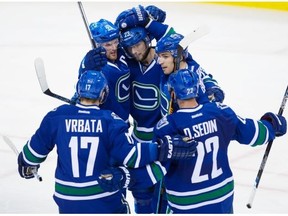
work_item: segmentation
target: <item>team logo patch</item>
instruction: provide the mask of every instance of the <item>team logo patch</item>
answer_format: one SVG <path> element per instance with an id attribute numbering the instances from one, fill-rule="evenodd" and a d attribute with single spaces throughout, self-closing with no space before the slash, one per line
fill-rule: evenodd
<path id="1" fill-rule="evenodd" d="M 156 128 L 159 129 L 169 124 L 168 120 L 167 122 L 167 117 L 166 116 L 164 117 L 157 123 Z"/>
<path id="2" fill-rule="evenodd" d="M 114 119 L 122 120 L 123 119 L 119 117 L 116 113 L 112 112 L 111 115 Z"/>

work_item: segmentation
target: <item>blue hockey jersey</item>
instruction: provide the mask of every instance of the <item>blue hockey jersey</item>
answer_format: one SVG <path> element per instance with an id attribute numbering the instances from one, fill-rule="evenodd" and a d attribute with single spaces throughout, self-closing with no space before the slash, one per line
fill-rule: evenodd
<path id="1" fill-rule="evenodd" d="M 114 112 L 119 116 L 126 122 L 128 123 L 130 108 L 130 101 L 129 103 L 130 95 L 130 71 L 127 65 L 125 58 L 124 53 L 122 49 L 118 49 L 118 53 L 119 58 L 114 62 L 108 60 L 106 65 L 101 69 L 106 78 L 108 83 L 109 89 L 109 93 L 105 103 L 100 105 L 100 108 L 110 110 Z M 84 60 L 83 59 L 80 67 L 78 79 L 85 70 L 85 65 L 83 64 Z"/>
<path id="2" fill-rule="evenodd" d="M 198 142 L 197 151 L 194 158 L 190 160 L 174 161 L 163 163 L 153 163 L 141 169 L 131 170 L 131 178 L 134 179 L 134 184 L 131 189 L 139 187 L 146 187 L 150 184 L 154 184 L 164 175 L 164 179 L 169 207 L 169 211 L 176 213 L 233 213 L 234 181 L 228 158 L 228 149 L 230 141 L 234 140 L 242 144 L 253 146 L 262 145 L 275 138 L 275 133 L 270 123 L 237 116 L 231 108 L 225 105 L 217 103 L 207 103 L 191 109 L 181 109 L 174 113 L 164 117 L 160 120 L 155 128 L 155 138 L 162 137 L 166 134 L 181 134 L 193 138 Z"/>
<path id="3" fill-rule="evenodd" d="M 132 59 L 127 61 L 128 65 L 130 69 L 131 91 L 131 96 L 130 94 L 131 102 L 130 113 L 133 118 L 133 129 L 132 136 L 138 141 L 151 141 L 153 137 L 153 129 L 157 122 L 161 119 L 160 104 L 160 89 L 159 91 L 160 78 L 163 73 L 161 66 L 157 63 L 155 59 L 151 62 L 149 66 L 145 67 L 139 62 Z"/>
<path id="4" fill-rule="evenodd" d="M 116 213 L 119 206 L 115 205 L 121 198 L 121 191 L 106 192 L 102 190 L 97 181 L 100 172 L 112 166 L 124 165 L 128 167 L 140 167 L 157 159 L 157 154 L 152 157 L 151 151 L 157 151 L 157 145 L 152 143 L 134 144 L 133 140 L 128 131 L 128 125 L 119 117 L 114 113 L 108 110 L 101 110 L 96 106 L 85 106 L 77 103 L 76 106 L 70 105 L 63 105 L 48 113 L 43 119 L 39 127 L 35 133 L 23 148 L 23 156 L 25 163 L 30 166 L 34 166 L 44 161 L 56 145 L 58 157 L 55 175 L 55 191 L 54 196 L 58 199 L 74 201 L 94 200 L 95 208 L 95 212 L 101 212 Z"/>
<path id="5" fill-rule="evenodd" d="M 160 79 L 164 73 L 161 67 L 157 62 L 157 57 L 155 54 L 155 57 L 149 65 L 144 65 L 137 61 L 133 59 L 127 59 L 128 66 L 130 70 L 131 91 L 130 100 L 130 113 L 133 118 L 133 128 L 132 135 L 134 139 L 140 142 L 147 141 L 151 141 L 153 137 L 153 129 L 156 124 L 162 117 L 161 112 L 161 99 L 159 85 L 160 87 Z M 174 32 L 174 29 L 165 24 L 154 21 L 152 21 L 146 29 L 149 34 L 150 39 L 158 40 L 165 34 L 170 32 Z M 149 49 L 153 49 L 152 47 Z"/>

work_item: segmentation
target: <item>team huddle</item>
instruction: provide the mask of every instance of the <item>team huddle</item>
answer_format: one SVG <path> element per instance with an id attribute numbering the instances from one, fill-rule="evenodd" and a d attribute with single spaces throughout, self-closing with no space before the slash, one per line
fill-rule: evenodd
<path id="1" fill-rule="evenodd" d="M 126 197 L 127 189 L 133 194 L 135 213 L 233 213 L 234 181 L 228 158 L 228 149 L 230 141 L 235 140 L 241 144 L 253 146 L 264 145 L 287 132 L 286 118 L 268 111 L 258 120 L 240 117 L 230 107 L 223 103 L 225 94 L 212 75 L 206 72 L 193 58 L 187 47 L 181 47 L 180 43 L 184 36 L 165 23 L 166 12 L 154 5 L 144 6 L 138 5 L 119 14 L 114 22 L 104 19 L 91 23 L 89 29 L 97 47 L 87 52 L 80 64 L 76 91 L 71 99 L 72 103 L 59 106 L 46 114 L 36 132 L 24 146 L 18 157 L 18 169 L 20 176 L 27 179 L 34 178 L 40 165 L 56 146 L 58 157 L 55 173 L 55 191 L 53 196 L 60 213 L 131 213 Z M 157 45 L 152 46 L 153 39 Z"/>

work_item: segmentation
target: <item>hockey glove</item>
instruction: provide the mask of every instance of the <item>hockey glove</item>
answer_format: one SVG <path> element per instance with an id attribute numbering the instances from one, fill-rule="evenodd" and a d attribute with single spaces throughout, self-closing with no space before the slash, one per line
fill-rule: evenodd
<path id="1" fill-rule="evenodd" d="M 84 65 L 86 70 L 101 70 L 103 66 L 105 66 L 107 63 L 106 51 L 105 48 L 101 47 L 100 47 L 93 49 L 89 51 L 86 55 L 84 59 Z"/>
<path id="2" fill-rule="evenodd" d="M 123 167 L 113 167 L 102 171 L 99 177 L 98 178 L 98 182 L 101 188 L 106 191 L 113 192 L 111 191 L 121 190 L 122 188 L 126 188 L 129 186 L 130 180 L 130 174 L 127 168 Z"/>
<path id="3" fill-rule="evenodd" d="M 143 6 L 139 5 L 136 7 L 134 7 L 131 9 L 126 10 L 120 13 L 116 19 L 115 25 L 122 29 L 131 28 L 139 26 L 145 27 L 149 22 L 150 20 L 148 13 Z"/>
<path id="4" fill-rule="evenodd" d="M 120 30 L 124 28 L 124 27 L 122 28 L 121 26 L 126 17 L 130 13 L 131 9 L 129 9 L 122 11 L 117 17 L 115 22 L 114 25 L 118 27 Z M 124 24 L 123 24 L 124 26 L 126 25 Z"/>
<path id="5" fill-rule="evenodd" d="M 197 149 L 198 142 L 192 139 L 178 135 L 172 137 L 168 135 L 165 135 L 163 139 L 159 139 L 157 140 L 159 151 L 158 160 L 161 161 L 165 161 L 170 159 L 175 160 L 180 160 L 191 159 L 194 155 Z"/>
<path id="6" fill-rule="evenodd" d="M 261 120 L 264 120 L 269 122 L 272 126 L 275 132 L 275 136 L 277 137 L 282 136 L 287 133 L 287 123 L 285 117 L 284 117 L 280 115 L 275 114 L 271 112 L 266 112 L 261 118 Z"/>
<path id="7" fill-rule="evenodd" d="M 213 102 L 218 102 L 222 103 L 224 99 L 225 96 L 223 91 L 220 87 L 216 86 L 212 86 L 214 87 L 209 88 L 206 90 L 206 94 L 207 94 L 210 101 Z"/>
<path id="8" fill-rule="evenodd" d="M 149 15 L 155 20 L 162 23 L 165 21 L 166 17 L 166 12 L 157 7 L 153 5 L 150 5 L 145 8 Z"/>
<path id="9" fill-rule="evenodd" d="M 21 177 L 26 179 L 30 179 L 35 177 L 35 175 L 37 172 L 40 166 L 41 165 L 33 166 L 29 165 L 26 163 L 25 162 L 23 157 L 23 153 L 21 152 L 18 156 L 18 171 Z"/>

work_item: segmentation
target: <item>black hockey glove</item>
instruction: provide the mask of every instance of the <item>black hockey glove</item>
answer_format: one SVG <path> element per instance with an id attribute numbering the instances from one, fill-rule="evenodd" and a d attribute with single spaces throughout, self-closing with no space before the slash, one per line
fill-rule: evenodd
<path id="1" fill-rule="evenodd" d="M 30 179 L 35 177 L 35 173 L 36 175 L 38 170 L 40 166 L 40 165 L 33 166 L 29 165 L 26 163 L 25 162 L 23 157 L 23 153 L 21 152 L 18 156 L 18 171 L 21 177 L 26 179 Z"/>
<path id="2" fill-rule="evenodd" d="M 222 103 L 224 99 L 225 96 L 223 91 L 220 87 L 216 86 L 213 86 L 213 87 L 206 89 L 206 94 L 207 94 L 210 101 L 213 102 L 218 102 Z"/>
<path id="3" fill-rule="evenodd" d="M 121 190 L 122 188 L 126 188 L 129 186 L 130 180 L 130 174 L 128 169 L 124 167 L 120 166 L 122 167 L 112 167 L 108 169 L 102 171 L 99 177 L 98 178 L 98 182 L 101 188 L 106 191 L 113 192 L 111 191 Z"/>
<path id="4" fill-rule="evenodd" d="M 287 131 L 287 123 L 285 117 L 284 117 L 280 115 L 275 114 L 271 112 L 266 112 L 261 118 L 261 120 L 264 120 L 269 122 L 272 126 L 275 132 L 275 136 L 280 137 L 278 136 L 283 136 Z"/>
<path id="5" fill-rule="evenodd" d="M 98 70 L 98 71 L 102 69 L 102 67 L 106 65 L 107 63 L 106 51 L 105 48 L 101 47 L 100 47 L 93 49 L 89 51 L 86 55 L 84 59 L 84 62 L 85 70 Z"/>
<path id="6" fill-rule="evenodd" d="M 155 20 L 162 23 L 165 21 L 166 17 L 166 12 L 157 7 L 153 5 L 150 5 L 145 8 L 149 15 Z"/>
<path id="7" fill-rule="evenodd" d="M 167 135 L 162 138 L 157 140 L 159 150 L 159 154 L 158 159 L 159 161 L 176 160 L 182 160 L 191 159 L 194 155 L 197 149 L 198 142 L 190 138 L 178 135 L 172 137 L 168 135 Z"/>

